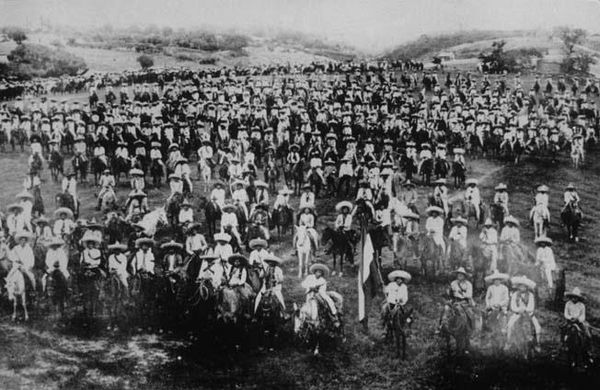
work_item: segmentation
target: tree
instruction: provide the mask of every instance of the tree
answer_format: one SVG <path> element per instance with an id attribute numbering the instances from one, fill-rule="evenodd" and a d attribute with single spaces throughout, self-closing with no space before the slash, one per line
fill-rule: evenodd
<path id="1" fill-rule="evenodd" d="M 146 55 L 142 55 L 137 58 L 137 60 L 138 62 L 142 68 L 143 69 L 145 70 L 153 66 L 154 64 L 153 58 L 150 56 Z"/>
<path id="2" fill-rule="evenodd" d="M 494 72 L 513 71 L 516 66 L 515 60 L 512 56 L 507 56 L 504 50 L 504 46 L 506 45 L 506 41 L 503 40 L 499 41 L 494 41 L 492 44 L 491 53 L 481 53 L 479 57 L 485 67 L 491 71 Z"/>
<path id="3" fill-rule="evenodd" d="M 567 56 L 571 56 L 574 52 L 576 45 L 581 44 L 585 39 L 588 33 L 584 30 L 579 28 L 573 29 L 566 27 L 562 27 L 558 29 L 558 35 L 560 39 L 563 43 L 563 50 Z"/>
<path id="4" fill-rule="evenodd" d="M 562 27 L 557 30 L 557 34 L 563 44 L 564 59 L 560 65 L 561 71 L 565 73 L 577 73 L 588 74 L 590 65 L 595 63 L 596 59 L 590 54 L 576 49 L 577 46 L 582 44 L 587 36 L 587 32 L 585 30 L 578 28 L 573 29 L 566 27 Z"/>
<path id="5" fill-rule="evenodd" d="M 16 27 L 12 28 L 10 28 L 5 32 L 9 39 L 15 41 L 18 45 L 22 44 L 23 41 L 27 40 L 27 36 L 25 32 L 21 29 Z"/>
<path id="6" fill-rule="evenodd" d="M 9 65 L 11 69 L 11 73 L 19 77 L 27 78 L 36 77 L 59 77 L 65 75 L 75 76 L 87 68 L 84 60 L 62 49 L 54 47 L 51 48 L 46 46 L 34 44 L 23 44 L 18 46 L 8 54 Z"/>

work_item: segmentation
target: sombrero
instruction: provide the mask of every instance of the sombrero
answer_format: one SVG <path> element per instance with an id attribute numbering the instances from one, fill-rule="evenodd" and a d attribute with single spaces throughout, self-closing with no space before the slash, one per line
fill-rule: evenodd
<path id="1" fill-rule="evenodd" d="M 234 181 L 231 185 L 232 187 L 239 186 L 241 185 L 242 187 L 245 186 L 245 182 L 241 180 L 238 180 Z"/>
<path id="2" fill-rule="evenodd" d="M 264 239 L 258 238 L 257 238 L 250 240 L 249 245 L 249 246 L 251 249 L 255 249 L 257 247 L 265 248 L 269 245 L 268 244 Z"/>
<path id="3" fill-rule="evenodd" d="M 319 270 L 323 273 L 324 276 L 328 276 L 330 271 L 329 272 L 329 268 L 324 264 L 320 263 L 316 263 L 312 265 L 311 265 L 309 269 L 310 274 L 311 273 L 315 273 L 318 269 Z"/>
<path id="4" fill-rule="evenodd" d="M 137 168 L 134 168 L 129 171 L 130 176 L 131 175 L 138 176 L 142 176 L 144 175 L 143 171 Z"/>
<path id="5" fill-rule="evenodd" d="M 15 239 L 18 240 L 22 238 L 24 238 L 31 239 L 33 236 L 30 232 L 22 230 L 22 231 L 17 232 L 15 235 Z"/>
<path id="6" fill-rule="evenodd" d="M 511 223 L 517 225 L 519 225 L 519 221 L 514 217 L 509 215 L 510 216 L 505 217 L 503 222 L 505 223 L 503 224 Z"/>
<path id="7" fill-rule="evenodd" d="M 241 254 L 238 253 L 230 255 L 227 260 L 232 266 L 236 260 L 240 262 L 242 266 L 248 264 L 248 259 L 244 256 Z"/>
<path id="8" fill-rule="evenodd" d="M 205 260 L 210 262 L 213 261 L 214 261 L 220 258 L 219 256 L 213 255 L 201 255 L 203 256 L 199 256 L 200 261 L 201 260 Z"/>
<path id="9" fill-rule="evenodd" d="M 416 184 L 413 183 L 409 180 L 405 180 L 407 181 L 403 183 L 403 186 L 408 187 L 416 187 Z"/>
<path id="10" fill-rule="evenodd" d="M 231 238 L 231 237 L 229 234 L 225 233 L 216 233 L 214 236 L 215 241 L 230 242 Z"/>
<path id="11" fill-rule="evenodd" d="M 458 216 L 460 217 L 452 218 L 451 221 L 453 223 L 461 223 L 467 226 L 468 222 L 465 218 Z"/>
<path id="12" fill-rule="evenodd" d="M 127 250 L 127 246 L 124 244 L 119 243 L 118 241 L 111 245 L 106 246 L 108 247 L 106 248 L 110 251 L 118 250 L 123 251 Z"/>
<path id="13" fill-rule="evenodd" d="M 191 207 L 192 205 L 187 198 L 185 199 L 184 199 L 182 203 L 181 202 L 180 207 Z"/>
<path id="14" fill-rule="evenodd" d="M 90 231 L 86 231 L 80 241 L 82 243 L 90 242 L 94 242 L 98 244 L 100 244 L 100 241 L 98 237 Z"/>
<path id="15" fill-rule="evenodd" d="M 32 200 L 34 198 L 33 195 L 26 190 L 23 190 L 15 196 L 18 199 L 28 199 Z"/>
<path id="16" fill-rule="evenodd" d="M 537 192 L 546 192 L 550 189 L 545 185 L 541 185 L 537 187 Z"/>
<path id="17" fill-rule="evenodd" d="M 581 300 L 585 299 L 581 293 L 581 290 L 577 287 L 575 287 L 571 292 L 567 292 L 564 294 L 565 298 L 577 298 Z"/>
<path id="18" fill-rule="evenodd" d="M 49 224 L 49 220 L 43 216 L 40 216 L 35 222 L 36 225 Z"/>
<path id="19" fill-rule="evenodd" d="M 131 191 L 128 196 L 128 197 L 132 198 L 139 197 L 143 197 L 141 198 L 147 197 L 147 194 L 143 192 L 144 191 L 138 189 L 138 190 Z"/>
<path id="20" fill-rule="evenodd" d="M 510 279 L 509 275 L 504 273 L 499 273 L 496 269 L 492 274 L 487 276 L 484 278 L 485 282 L 491 283 L 492 282 L 495 280 L 501 280 L 505 282 L 509 280 Z"/>
<path id="21" fill-rule="evenodd" d="M 257 187 L 262 187 L 267 188 L 268 186 L 266 182 L 265 184 L 265 182 L 261 180 L 257 180 L 254 182 L 254 186 Z"/>
<path id="22" fill-rule="evenodd" d="M 511 279 L 511 284 L 514 286 L 523 285 L 530 289 L 530 290 L 534 290 L 537 284 L 525 276 L 516 276 Z"/>
<path id="23" fill-rule="evenodd" d="M 49 247 L 56 246 L 60 246 L 65 244 L 64 240 L 59 237 L 55 237 L 46 245 Z"/>
<path id="24" fill-rule="evenodd" d="M 458 273 L 465 275 L 467 277 L 471 276 L 467 273 L 467 272 L 464 267 L 460 267 L 456 270 L 452 272 L 458 274 L 460 274 Z"/>
<path id="25" fill-rule="evenodd" d="M 214 183 L 213 186 L 214 187 L 220 186 L 223 187 L 224 185 L 224 183 L 220 181 L 218 181 Z M 180 180 L 182 178 L 178 176 L 177 176 Z"/>
<path id="26" fill-rule="evenodd" d="M 478 180 L 476 179 L 470 178 L 472 179 L 467 179 L 465 182 L 466 185 L 478 185 Z"/>
<path id="27" fill-rule="evenodd" d="M 445 185 L 446 183 L 446 179 L 441 178 L 434 181 L 434 184 Z"/>
<path id="28" fill-rule="evenodd" d="M 436 212 L 440 214 L 443 214 L 444 212 L 444 210 L 437 206 L 431 206 L 426 209 L 426 213 Z"/>
<path id="29" fill-rule="evenodd" d="M 565 188 L 568 189 L 575 189 L 575 187 L 573 183 L 569 183 L 567 187 Z"/>
<path id="30" fill-rule="evenodd" d="M 168 180 L 181 180 L 181 176 L 177 174 L 173 173 L 168 176 Z"/>
<path id="31" fill-rule="evenodd" d="M 180 243 L 173 241 L 175 240 L 171 240 L 168 242 L 164 243 L 159 247 L 162 249 L 179 249 L 179 250 L 183 249 L 183 245 Z"/>
<path id="32" fill-rule="evenodd" d="M 535 239 L 534 242 L 536 245 L 543 244 L 552 245 L 552 241 L 550 238 L 542 236 Z"/>
<path id="33" fill-rule="evenodd" d="M 12 204 L 8 206 L 7 209 L 9 212 L 16 211 L 17 209 L 22 212 L 23 208 L 24 207 L 18 204 Z"/>
<path id="34" fill-rule="evenodd" d="M 173 149 L 179 149 L 179 145 L 177 143 L 173 143 L 169 145 L 168 149 L 169 151 Z"/>
<path id="35" fill-rule="evenodd" d="M 490 227 L 488 226 L 493 226 L 493 221 L 489 218 L 487 218 L 484 223 L 483 226 Z"/>
<path id="36" fill-rule="evenodd" d="M 294 194 L 292 193 L 294 192 L 289 189 L 285 188 L 280 190 L 279 189 L 278 194 L 283 195 L 289 195 Z"/>
<path id="37" fill-rule="evenodd" d="M 465 152 L 466 151 L 462 148 L 455 148 L 453 151 L 454 154 L 464 154 Z"/>
<path id="38" fill-rule="evenodd" d="M 138 248 L 142 246 L 143 245 L 153 246 L 155 241 L 150 238 L 144 237 L 141 238 L 138 238 L 135 242 L 135 246 Z"/>
<path id="39" fill-rule="evenodd" d="M 235 211 L 236 207 L 232 204 L 231 203 L 227 203 L 222 207 L 222 211 L 228 212 L 231 211 Z"/>
<path id="40" fill-rule="evenodd" d="M 496 192 L 497 191 L 507 190 L 507 188 L 506 184 L 502 183 L 501 183 L 499 184 L 495 187 Z"/>
<path id="41" fill-rule="evenodd" d="M 159 142 L 152 142 L 151 145 L 152 148 L 159 148 L 161 147 L 161 143 Z"/>
<path id="42" fill-rule="evenodd" d="M 278 265 L 282 264 L 283 260 L 275 255 L 270 254 L 263 258 L 264 263 L 265 262 L 270 263 L 275 263 Z"/>
<path id="43" fill-rule="evenodd" d="M 398 278 L 402 278 L 405 282 L 409 282 L 412 278 L 411 276 L 408 272 L 401 270 L 397 270 L 390 272 L 388 275 L 388 280 L 390 281 L 394 281 Z"/>
<path id="44" fill-rule="evenodd" d="M 73 218 L 73 213 L 71 209 L 64 207 L 60 207 L 54 211 L 54 215 L 56 216 L 60 216 L 62 214 L 66 214 L 69 218 Z"/>
<path id="45" fill-rule="evenodd" d="M 305 183 L 302 187 L 303 190 L 307 189 L 311 190 L 309 189 L 312 189 L 312 186 L 308 183 Z"/>
<path id="46" fill-rule="evenodd" d="M 352 208 L 352 203 L 348 201 L 343 201 L 338 203 L 337 203 L 335 207 L 336 211 L 340 212 L 343 208 L 347 207 L 350 211 Z"/>

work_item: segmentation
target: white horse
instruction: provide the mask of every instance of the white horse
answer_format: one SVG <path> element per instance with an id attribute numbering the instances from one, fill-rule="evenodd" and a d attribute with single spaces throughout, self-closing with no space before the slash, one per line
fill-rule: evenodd
<path id="1" fill-rule="evenodd" d="M 144 228 L 144 232 L 147 236 L 152 237 L 156 234 L 157 228 L 160 224 L 164 225 L 168 224 L 168 221 L 166 211 L 164 207 L 159 207 L 143 216 L 141 221 L 138 222 L 138 225 Z"/>
<path id="2" fill-rule="evenodd" d="M 13 272 L 10 276 L 6 278 L 6 286 L 9 300 L 13 302 L 13 313 L 12 318 L 14 322 L 17 317 L 17 313 L 18 301 L 20 300 L 22 306 L 24 311 L 24 315 L 25 321 L 29 321 L 26 298 L 26 288 L 25 279 L 23 273 L 20 268 L 15 272 Z"/>
<path id="3" fill-rule="evenodd" d="M 198 162 L 198 176 L 200 180 L 204 183 L 204 192 L 208 192 L 212 175 L 212 171 L 211 167 L 205 158 L 200 158 Z"/>
<path id="4" fill-rule="evenodd" d="M 585 159 L 584 149 L 582 145 L 573 143 L 571 147 L 570 157 L 571 157 L 573 163 L 574 169 L 578 169 L 580 165 L 584 163 Z"/>
<path id="5" fill-rule="evenodd" d="M 316 250 L 317 244 L 316 239 L 305 226 L 296 226 L 296 232 L 293 239 L 293 244 L 296 248 L 299 263 L 298 266 L 298 277 L 300 278 L 304 275 L 308 274 L 308 269 L 311 262 L 313 249 Z"/>
<path id="6" fill-rule="evenodd" d="M 538 238 L 547 235 L 546 227 L 550 220 L 550 215 L 547 207 L 540 203 L 533 207 L 530 212 L 530 218 L 533 224 L 535 233 L 533 238 Z"/>

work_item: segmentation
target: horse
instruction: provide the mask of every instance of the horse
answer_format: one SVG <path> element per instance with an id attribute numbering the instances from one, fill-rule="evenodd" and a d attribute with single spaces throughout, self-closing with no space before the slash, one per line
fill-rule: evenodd
<path id="1" fill-rule="evenodd" d="M 213 239 L 212 238 L 216 232 L 217 226 L 217 221 L 220 220 L 222 214 L 219 206 L 205 197 L 200 197 L 199 204 L 200 209 L 204 210 L 206 225 L 207 223 L 208 233 L 209 239 Z"/>
<path id="2" fill-rule="evenodd" d="M 328 312 L 329 308 L 323 303 L 319 303 L 316 297 L 311 299 L 317 300 L 316 305 L 306 301 L 300 308 L 295 302 L 293 305 L 293 329 L 294 333 L 299 340 L 307 344 L 312 350 L 314 356 L 319 355 L 320 345 L 325 338 L 344 338 L 343 325 L 341 322 L 338 327 L 334 325 Z M 333 301 L 336 307 L 338 314 L 338 318 L 341 319 L 343 311 L 343 299 L 341 295 L 332 291 L 327 292 Z"/>
<path id="3" fill-rule="evenodd" d="M 41 189 L 40 186 L 34 186 L 32 190 L 33 199 L 32 214 L 35 216 L 39 216 L 44 215 L 44 210 L 45 212 L 43 200 L 41 193 Z"/>
<path id="4" fill-rule="evenodd" d="M 434 174 L 438 179 L 441 178 L 446 178 L 450 170 L 450 166 L 447 160 L 443 159 L 435 159 L 434 166 Z"/>
<path id="5" fill-rule="evenodd" d="M 117 185 L 120 181 L 120 177 L 123 172 L 127 181 L 128 175 L 131 168 L 130 162 L 126 159 L 120 156 L 116 156 L 112 159 L 111 164 L 112 168 L 112 172 L 115 178 Z"/>
<path id="6" fill-rule="evenodd" d="M 500 243 L 499 249 L 498 270 L 501 272 L 506 272 L 510 273 L 516 266 L 516 264 L 523 263 L 525 256 L 523 250 L 519 244 L 503 242 L 504 243 Z"/>
<path id="7" fill-rule="evenodd" d="M 465 212 L 464 216 L 468 222 L 471 218 L 475 219 L 477 228 L 484 222 L 485 218 L 485 207 L 482 201 L 478 206 L 473 203 L 464 201 L 464 208 Z M 479 208 L 479 210 L 476 209 Z M 479 213 L 476 212 L 479 211 Z"/>
<path id="8" fill-rule="evenodd" d="M 106 241 L 110 243 L 118 242 L 124 242 L 125 238 L 128 237 L 133 230 L 133 228 L 123 217 L 113 211 L 112 213 L 107 214 L 107 217 L 104 223 L 106 237 Z"/>
<path id="9" fill-rule="evenodd" d="M 423 161 L 420 168 L 421 181 L 428 186 L 431 182 L 431 178 L 433 174 L 434 164 L 433 159 L 428 158 Z"/>
<path id="10" fill-rule="evenodd" d="M 525 359 L 529 359 L 533 356 L 535 341 L 533 323 L 528 313 L 521 313 L 514 325 L 511 336 L 507 341 L 510 350 L 512 350 Z"/>
<path id="11" fill-rule="evenodd" d="M 501 309 L 492 309 L 487 313 L 486 320 L 486 328 L 489 332 L 492 350 L 496 352 L 500 352 L 506 343 L 506 328 L 508 320 L 508 313 Z"/>
<path id="12" fill-rule="evenodd" d="M 144 234 L 149 237 L 154 237 L 156 234 L 159 228 L 168 224 L 167 214 L 164 207 L 160 207 L 144 215 L 138 223 L 144 230 Z"/>
<path id="13" fill-rule="evenodd" d="M 497 225 L 498 227 L 498 231 L 501 231 L 504 225 L 505 211 L 505 209 L 503 205 L 495 202 L 490 204 L 489 211 L 490 217 L 493 223 Z"/>
<path id="14" fill-rule="evenodd" d="M 10 141 L 12 149 L 13 153 L 14 152 L 17 145 L 19 145 L 22 153 L 23 151 L 24 153 L 24 146 L 26 142 L 27 138 L 27 136 L 23 128 L 19 128 L 17 129 L 13 129 L 11 132 Z"/>
<path id="15" fill-rule="evenodd" d="M 289 179 L 288 187 L 293 187 L 294 194 L 299 195 L 302 185 L 304 181 L 304 166 L 302 160 L 297 163 L 291 165 L 289 164 L 286 165 L 286 171 L 283 172 L 286 176 L 286 185 Z"/>
<path id="16" fill-rule="evenodd" d="M 259 342 L 262 346 L 267 343 L 272 346 L 277 337 L 283 322 L 283 312 L 281 304 L 274 293 L 269 289 L 264 292 L 255 313 L 255 317 L 259 331 Z"/>
<path id="17" fill-rule="evenodd" d="M 224 325 L 235 325 L 240 323 L 243 318 L 244 310 L 244 302 L 242 302 L 240 295 L 235 288 L 223 287 L 218 289 L 216 297 L 216 315 L 217 321 Z"/>
<path id="18" fill-rule="evenodd" d="M 154 274 L 141 270 L 136 273 L 130 280 L 130 295 L 133 300 L 138 311 L 138 315 L 139 319 L 142 323 L 146 323 L 148 319 L 151 319 L 157 310 L 156 299 L 157 301 L 156 277 Z"/>
<path id="19" fill-rule="evenodd" d="M 468 316 L 464 308 L 458 303 L 450 305 L 445 305 L 442 316 L 440 333 L 446 342 L 448 353 L 451 349 L 451 339 L 453 338 L 456 343 L 456 350 L 458 354 L 462 354 L 468 351 L 470 344 L 470 340 L 472 331 Z"/>
<path id="20" fill-rule="evenodd" d="M 451 174 L 454 180 L 454 187 L 457 188 L 463 187 L 466 179 L 466 171 L 465 167 L 462 163 L 455 161 L 452 165 L 452 172 Z"/>
<path id="21" fill-rule="evenodd" d="M 581 164 L 583 164 L 585 160 L 584 153 L 584 148 L 582 147 L 577 147 L 572 145 L 570 155 L 573 165 L 574 168 L 577 169 L 579 168 Z"/>
<path id="22" fill-rule="evenodd" d="M 370 229 L 368 233 L 371 239 L 372 244 L 374 251 L 374 259 L 376 263 L 380 270 L 382 266 L 381 259 L 382 251 L 384 247 L 388 247 L 391 241 L 387 230 L 384 226 L 379 225 L 374 228 Z"/>
<path id="23" fill-rule="evenodd" d="M 92 159 L 91 168 L 92 168 L 92 172 L 94 176 L 94 181 L 95 185 L 98 185 L 98 180 L 104 171 L 105 170 L 109 168 L 107 162 L 101 158 L 97 156 Z"/>
<path id="24" fill-rule="evenodd" d="M 29 320 L 29 316 L 27 308 L 27 290 L 25 278 L 23 271 L 19 269 L 18 271 L 6 278 L 6 287 L 8 295 L 9 301 L 13 301 L 13 311 L 12 320 L 16 322 L 17 316 L 17 311 L 19 300 L 24 312 L 24 320 L 27 321 Z"/>
<path id="25" fill-rule="evenodd" d="M 588 361 L 588 342 L 585 333 L 580 324 L 575 321 L 567 321 L 563 331 L 564 335 L 562 339 L 564 348 L 566 352 L 568 362 L 571 368 L 580 367 L 586 368 Z"/>
<path id="26" fill-rule="evenodd" d="M 84 159 L 82 155 L 77 155 L 72 158 L 71 163 L 74 172 L 78 181 L 86 181 L 87 175 L 87 168 L 88 162 Z"/>
<path id="27" fill-rule="evenodd" d="M 264 173 L 265 181 L 268 185 L 269 191 L 272 193 L 276 192 L 276 186 L 279 180 L 279 171 L 275 166 L 267 165 L 265 168 Z"/>
<path id="28" fill-rule="evenodd" d="M 160 160 L 156 159 L 153 159 L 150 165 L 150 176 L 152 177 L 153 185 L 155 188 L 159 188 L 161 185 L 162 178 L 164 175 L 164 168 L 162 164 L 161 166 Z M 206 186 L 208 186 L 208 182 L 206 182 Z M 209 175 L 209 179 L 210 181 L 210 177 Z"/>
<path id="29" fill-rule="evenodd" d="M 46 295 L 50 300 L 51 304 L 55 307 L 58 314 L 60 314 L 61 318 L 64 317 L 65 311 L 65 305 L 68 293 L 68 283 L 62 271 L 56 266 L 52 271 L 48 273 L 45 283 L 45 289 Z"/>
<path id="30" fill-rule="evenodd" d="M 402 168 L 406 175 L 406 180 L 412 180 L 413 174 L 417 173 L 418 166 L 416 164 L 414 159 L 410 158 L 405 155 L 403 155 L 401 160 L 401 164 Z"/>
<path id="31" fill-rule="evenodd" d="M 70 209 L 73 213 L 75 218 L 78 218 L 79 214 L 79 203 L 75 204 L 75 200 L 71 194 L 67 192 L 61 192 L 56 195 L 55 201 L 57 208 L 64 207 Z"/>
<path id="32" fill-rule="evenodd" d="M 121 281 L 119 277 L 115 271 L 111 271 L 104 286 L 104 295 L 106 298 L 106 305 L 108 308 L 109 323 L 114 324 L 118 317 L 123 312 L 125 300 L 128 298 L 128 292 L 125 285 Z"/>
<path id="33" fill-rule="evenodd" d="M 293 239 L 293 245 L 296 249 L 298 258 L 298 277 L 300 278 L 308 274 L 308 270 L 312 259 L 313 250 L 315 252 L 317 243 L 313 242 L 313 238 L 310 234 L 308 230 L 305 226 L 296 226 L 296 232 Z"/>
<path id="34" fill-rule="evenodd" d="M 385 323 L 387 336 L 393 338 L 395 349 L 396 347 L 397 357 L 406 360 L 407 334 L 414 320 L 412 318 L 414 309 L 406 309 L 402 306 L 398 305 L 389 313 Z"/>
<path id="35" fill-rule="evenodd" d="M 197 163 L 198 173 L 198 179 L 204 183 L 204 191 L 206 194 L 209 190 L 210 184 L 212 177 L 212 170 L 211 166 L 208 161 L 204 158 L 199 158 Z"/>
<path id="36" fill-rule="evenodd" d="M 41 158 L 39 154 L 37 153 L 36 153 L 32 155 L 32 159 L 29 165 L 30 172 L 37 174 L 41 176 L 41 172 L 43 168 L 43 163 Z"/>
<path id="37" fill-rule="evenodd" d="M 579 241 L 578 232 L 580 224 L 582 219 L 582 215 L 581 211 L 576 203 L 570 202 L 565 207 L 561 213 L 561 219 L 563 223 L 567 230 L 568 235 L 570 240 Z"/>
<path id="38" fill-rule="evenodd" d="M 325 253 L 332 254 L 333 258 L 333 271 L 332 275 L 334 275 L 337 264 L 338 255 L 340 260 L 339 275 L 343 277 L 344 260 L 346 260 L 350 263 L 353 263 L 354 253 L 354 248 L 358 240 L 358 234 L 353 230 L 345 232 L 327 227 L 323 232 L 322 237 L 322 243 L 325 244 L 331 241 L 331 245 Z"/>
<path id="39" fill-rule="evenodd" d="M 549 222 L 550 217 L 547 208 L 542 204 L 538 204 L 533 207 L 530 212 L 530 219 L 533 225 L 534 229 L 534 237 L 536 238 L 543 237 L 547 236 L 547 229 Z"/>
<path id="40" fill-rule="evenodd" d="M 53 178 L 54 182 L 58 182 L 59 174 L 62 175 L 64 172 L 64 159 L 61 153 L 56 150 L 52 150 L 49 157 L 49 167 L 51 174 L 52 179 Z"/>
<path id="41" fill-rule="evenodd" d="M 271 216 L 271 225 L 277 228 L 278 237 L 282 238 L 281 237 L 282 233 L 285 237 L 288 229 L 293 225 L 293 212 L 291 208 L 288 207 L 284 207 L 280 209 L 274 209 Z"/>
<path id="42" fill-rule="evenodd" d="M 88 318 L 93 318 L 95 315 L 100 303 L 100 297 L 104 282 L 103 277 L 100 276 L 100 271 L 87 268 L 82 268 L 78 276 L 78 286 L 82 296 L 84 312 L 84 316 Z"/>
<path id="43" fill-rule="evenodd" d="M 464 247 L 458 242 L 454 240 L 450 240 L 448 246 L 447 256 L 448 260 L 448 266 L 452 269 L 456 269 L 460 267 L 463 267 L 468 269 L 471 268 L 468 259 L 468 252 L 466 247 Z"/>
<path id="44" fill-rule="evenodd" d="M 178 223 L 178 217 L 181 209 L 181 205 L 184 199 L 184 195 L 180 192 L 176 192 L 168 198 L 164 208 L 166 212 L 167 219 L 172 226 L 176 226 Z"/>
<path id="45" fill-rule="evenodd" d="M 100 209 L 104 213 L 112 211 L 117 210 L 118 207 L 117 202 L 117 197 L 113 189 L 104 192 L 100 200 Z"/>
<path id="46" fill-rule="evenodd" d="M 419 235 L 418 244 L 418 256 L 420 261 L 422 274 L 427 278 L 431 278 L 436 276 L 443 270 L 447 268 L 446 265 L 445 255 L 441 247 L 437 245 L 430 235 L 423 233 Z"/>

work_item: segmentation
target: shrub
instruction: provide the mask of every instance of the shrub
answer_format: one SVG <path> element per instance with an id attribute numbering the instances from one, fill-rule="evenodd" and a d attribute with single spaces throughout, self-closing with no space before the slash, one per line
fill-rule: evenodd
<path id="1" fill-rule="evenodd" d="M 145 70 L 152 67 L 154 64 L 153 58 L 145 54 L 138 57 L 137 60 L 141 67 Z"/>
<path id="2" fill-rule="evenodd" d="M 18 27 L 8 27 L 4 29 L 3 29 L 8 38 L 14 41 L 18 44 L 22 44 L 23 41 L 27 40 L 27 36 L 24 30 Z"/>
<path id="3" fill-rule="evenodd" d="M 57 77 L 65 75 L 75 75 L 86 69 L 86 65 L 83 59 L 59 48 L 52 48 L 41 45 L 33 44 L 22 44 L 13 50 L 8 56 L 12 72 L 21 77 Z"/>

